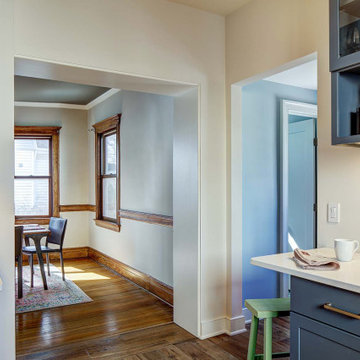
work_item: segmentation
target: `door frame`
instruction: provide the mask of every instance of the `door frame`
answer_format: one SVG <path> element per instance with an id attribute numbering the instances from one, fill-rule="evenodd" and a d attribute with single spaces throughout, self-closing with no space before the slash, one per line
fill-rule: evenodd
<path id="1" fill-rule="evenodd" d="M 288 100 L 281 100 L 280 113 L 280 203 L 279 211 L 280 229 L 279 233 L 280 247 L 280 253 L 286 252 L 288 237 L 288 160 L 288 145 L 289 115 L 294 115 L 307 117 L 317 119 L 318 115 L 318 106 L 314 104 L 300 102 Z M 280 297 L 288 297 L 287 290 L 287 277 L 282 274 L 280 276 Z M 317 152 L 315 149 L 315 203 L 317 203 Z M 315 210 L 315 246 L 317 246 L 317 213 Z"/>

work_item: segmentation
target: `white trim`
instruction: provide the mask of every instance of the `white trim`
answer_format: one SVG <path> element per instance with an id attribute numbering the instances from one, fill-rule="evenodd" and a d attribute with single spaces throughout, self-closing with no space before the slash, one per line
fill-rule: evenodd
<path id="1" fill-rule="evenodd" d="M 241 316 L 234 317 L 232 318 L 226 317 L 227 328 L 226 333 L 227 335 L 232 336 L 242 333 L 247 331 L 245 327 L 246 320 L 244 315 L 239 315 Z"/>
<path id="2" fill-rule="evenodd" d="M 317 118 L 317 105 L 287 100 L 282 100 L 280 110 L 280 211 L 279 215 L 280 219 L 280 253 L 287 251 L 288 233 L 288 155 L 288 135 L 289 123 L 288 125 L 289 115 L 293 115 Z M 280 297 L 287 297 L 288 277 L 281 274 L 280 279 Z"/>
<path id="3" fill-rule="evenodd" d="M 182 85 L 195 87 L 199 86 L 199 83 L 196 83 L 172 79 L 168 79 L 156 76 L 150 76 L 146 74 L 139 73 L 135 73 L 120 71 L 113 69 L 109 69 L 100 67 L 96 67 L 75 63 L 58 61 L 36 57 L 24 55 L 16 53 L 14 55 L 14 59 L 34 61 L 43 63 L 47 64 L 51 64 L 63 66 L 68 66 L 74 68 L 82 68 L 80 69 L 99 71 L 104 73 L 130 76 L 136 78 L 152 80 L 157 80 L 161 82 L 170 83 L 177 85 Z M 15 75 L 20 75 L 16 73 L 16 67 L 15 70 Z"/>
<path id="4" fill-rule="evenodd" d="M 113 89 L 110 89 L 101 95 L 90 102 L 85 106 L 86 108 L 86 110 L 88 110 L 104 101 L 120 91 L 121 91 L 120 89 L 116 89 L 112 88 Z"/>
<path id="5" fill-rule="evenodd" d="M 234 83 L 231 85 L 242 87 L 258 81 L 266 79 L 266 78 L 284 71 L 288 70 L 292 68 L 306 63 L 315 60 L 317 60 L 317 52 L 315 52 L 300 58 L 294 60 L 284 64 L 277 67 L 244 79 Z"/>
<path id="6" fill-rule="evenodd" d="M 232 117 L 230 138 L 231 136 L 231 171 L 230 175 L 231 187 L 231 205 L 230 219 L 231 223 L 230 227 L 231 239 L 228 239 L 227 249 L 228 273 L 228 281 L 227 314 L 233 319 L 242 317 L 242 255 L 242 173 L 242 135 L 241 131 L 242 123 L 242 88 L 233 84 L 231 87 L 231 111 Z"/>
<path id="7" fill-rule="evenodd" d="M 37 102 L 33 102 L 15 101 L 14 104 L 15 107 L 27 107 L 48 108 L 61 108 L 68 109 L 83 110 L 87 110 L 86 105 L 71 104 L 61 103 L 55 103 Z"/>
<path id="8" fill-rule="evenodd" d="M 233 336 L 247 331 L 245 327 L 245 317 L 243 315 L 233 318 L 225 317 L 221 317 L 211 320 L 201 322 L 201 334 L 200 339 L 202 340 L 223 334 L 226 334 L 230 336 Z"/>
<path id="9" fill-rule="evenodd" d="M 14 102 L 14 106 L 18 107 L 22 107 L 53 108 L 61 108 L 79 110 L 88 110 L 106 100 L 121 90 L 112 88 L 85 105 L 74 104 L 60 103 L 33 102 L 17 101 Z"/>
<path id="10" fill-rule="evenodd" d="M 243 314 L 245 318 L 245 324 L 251 323 L 252 319 L 252 314 L 245 306 L 242 311 L 243 311 Z"/>
<path id="11" fill-rule="evenodd" d="M 200 339 L 203 340 L 212 337 L 220 335 L 226 333 L 226 317 L 219 317 L 219 318 L 211 320 L 201 322 L 201 326 Z"/>

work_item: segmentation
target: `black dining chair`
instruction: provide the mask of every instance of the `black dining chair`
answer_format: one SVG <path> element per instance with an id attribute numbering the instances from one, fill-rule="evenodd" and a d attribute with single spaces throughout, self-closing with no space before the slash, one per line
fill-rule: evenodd
<path id="1" fill-rule="evenodd" d="M 50 234 L 46 240 L 45 246 L 41 246 L 41 252 L 46 254 L 46 260 L 47 264 L 48 274 L 50 277 L 50 270 L 49 253 L 59 253 L 62 271 L 62 278 L 65 282 L 65 276 L 63 254 L 63 245 L 64 241 L 67 222 L 67 219 L 51 217 L 49 225 Z M 36 253 L 36 249 L 35 246 L 25 246 L 22 250 L 23 254 L 30 256 L 31 276 L 31 286 L 33 286 L 33 257 Z M 53 248 L 48 246 L 49 244 L 53 244 L 59 247 Z"/>
<path id="2" fill-rule="evenodd" d="M 17 262 L 18 266 L 17 265 L 18 281 L 18 297 L 19 299 L 23 297 L 23 270 L 22 265 L 23 267 L 22 258 L 22 253 L 23 231 L 23 226 L 16 226 L 15 229 L 15 262 Z"/>

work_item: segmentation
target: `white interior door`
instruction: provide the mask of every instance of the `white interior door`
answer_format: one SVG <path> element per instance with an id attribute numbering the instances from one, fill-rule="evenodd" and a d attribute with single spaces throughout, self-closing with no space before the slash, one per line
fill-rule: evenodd
<path id="1" fill-rule="evenodd" d="M 305 249 L 310 249 L 315 247 L 315 216 L 314 205 L 316 202 L 316 181 L 315 174 L 316 164 L 314 140 L 316 135 L 315 130 L 315 119 L 309 119 L 289 124 L 288 137 L 288 231 L 300 248 Z M 291 251 L 290 247 L 287 251 Z"/>

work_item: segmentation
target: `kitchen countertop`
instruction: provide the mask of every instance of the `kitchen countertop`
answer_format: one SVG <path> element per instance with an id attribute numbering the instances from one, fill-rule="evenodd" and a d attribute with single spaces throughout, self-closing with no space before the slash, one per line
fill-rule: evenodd
<path id="1" fill-rule="evenodd" d="M 340 269 L 335 271 L 305 270 L 298 267 L 292 259 L 293 253 L 284 253 L 280 254 L 257 257 L 251 259 L 251 264 L 279 272 L 320 283 L 347 290 L 360 293 L 360 253 L 355 254 L 353 260 L 350 262 L 340 262 Z M 322 248 L 318 249 L 308 250 L 311 253 L 317 253 L 332 258 L 336 261 L 334 249 L 328 248 Z"/>

